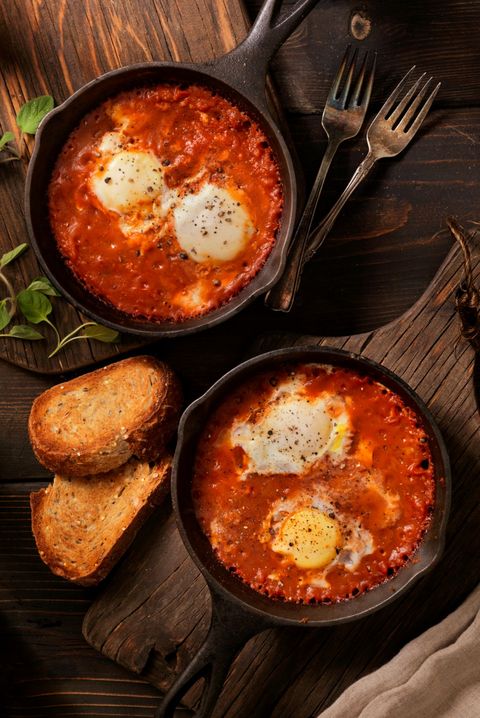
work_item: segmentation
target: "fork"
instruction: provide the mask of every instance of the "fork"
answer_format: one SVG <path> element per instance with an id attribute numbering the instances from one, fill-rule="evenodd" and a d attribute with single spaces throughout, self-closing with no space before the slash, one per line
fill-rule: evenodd
<path id="1" fill-rule="evenodd" d="M 367 131 L 368 153 L 355 171 L 349 183 L 340 197 L 313 234 L 304 256 L 304 263 L 310 260 L 321 245 L 330 231 L 339 213 L 354 191 L 366 177 L 377 160 L 396 156 L 406 148 L 419 129 L 428 113 L 441 84 L 437 84 L 427 97 L 433 78 L 431 76 L 420 89 L 420 86 L 427 73 L 422 74 L 410 89 L 401 97 L 415 66 L 413 66 L 400 81 L 371 123 Z"/>
<path id="2" fill-rule="evenodd" d="M 322 125 L 328 137 L 328 143 L 312 189 L 291 242 L 285 271 L 280 281 L 267 295 L 265 301 L 266 305 L 275 310 L 288 311 L 291 307 L 299 283 L 304 254 L 318 202 L 328 170 L 339 146 L 343 142 L 356 136 L 360 130 L 364 120 L 371 95 L 376 61 L 376 54 L 366 77 L 369 52 L 365 54 L 353 91 L 351 92 L 352 81 L 355 74 L 357 55 L 357 49 L 352 54 L 350 46 L 348 46 L 329 93 L 322 117 Z"/>

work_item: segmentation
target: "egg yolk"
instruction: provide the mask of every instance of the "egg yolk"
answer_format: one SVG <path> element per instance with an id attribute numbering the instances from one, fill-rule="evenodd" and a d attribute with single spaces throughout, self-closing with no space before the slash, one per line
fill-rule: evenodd
<path id="1" fill-rule="evenodd" d="M 342 538 L 338 522 L 323 512 L 313 508 L 304 508 L 288 516 L 282 524 L 278 534 L 272 542 L 271 547 L 276 552 L 291 557 L 299 568 L 310 569 L 323 568 L 334 560 L 337 554 L 336 549 L 340 546 Z"/>

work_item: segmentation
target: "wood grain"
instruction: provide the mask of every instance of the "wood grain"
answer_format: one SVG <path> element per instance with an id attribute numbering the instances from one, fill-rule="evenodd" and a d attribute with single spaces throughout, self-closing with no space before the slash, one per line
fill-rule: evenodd
<path id="1" fill-rule="evenodd" d="M 469 529 L 480 518 L 480 491 L 474 479 L 480 469 L 480 456 L 476 448 L 480 434 L 477 409 L 472 388 L 474 352 L 466 342 L 459 343 L 459 327 L 452 296 L 464 272 L 459 251 L 453 249 L 427 294 L 399 320 L 373 332 L 350 337 L 324 338 L 273 333 L 255 344 L 252 355 L 281 346 L 309 344 L 328 345 L 360 353 L 383 364 L 406 380 L 429 406 L 445 437 L 453 466 L 454 498 L 445 555 L 440 565 L 411 592 L 387 609 L 353 625 L 330 630 L 302 629 L 268 631 L 252 639 L 236 660 L 214 714 L 216 718 L 239 718 L 244 715 L 307 718 L 324 707 L 348 684 L 395 653 L 406 640 L 444 616 L 478 582 L 475 568 L 480 539 L 471 537 Z M 183 548 L 171 516 L 154 518 L 86 615 L 83 630 L 88 641 L 111 658 L 165 690 L 201 643 L 207 624 L 208 593 L 205 584 Z M 334 670 L 337 680 L 335 686 L 325 679 Z M 458 581 L 458 564 L 462 561 L 461 590 Z M 480 260 L 477 253 L 474 272 L 479 274 Z M 195 695 L 189 695 L 188 706 L 193 704 Z M 339 667 L 347 667 L 342 676 Z"/>
<path id="2" fill-rule="evenodd" d="M 348 0 L 321 0 L 306 22 L 293 35 L 279 52 L 272 66 L 284 107 L 289 111 L 303 114 L 309 112 L 321 113 L 331 80 L 335 73 L 344 48 L 349 42 L 378 52 L 378 71 L 372 101 L 376 107 L 383 101 L 386 91 L 414 64 L 443 82 L 437 103 L 442 107 L 479 106 L 480 80 L 478 74 L 479 51 L 476 36 L 468 29 L 480 24 L 480 4 L 474 0 L 454 0 L 439 4 L 436 0 L 408 3 L 398 0 L 367 0 L 363 2 Z M 352 26 L 352 20 L 359 11 L 369 21 L 369 33 L 359 42 Z M 249 5 L 255 13 L 261 5 L 261 0 L 253 0 Z M 284 0 L 284 8 L 294 5 L 294 0 Z"/>

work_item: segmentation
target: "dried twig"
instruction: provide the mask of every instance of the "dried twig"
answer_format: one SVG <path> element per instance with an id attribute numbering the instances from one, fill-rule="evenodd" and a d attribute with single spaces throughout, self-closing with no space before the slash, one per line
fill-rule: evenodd
<path id="1" fill-rule="evenodd" d="M 471 255 L 468 240 L 469 236 L 455 218 L 449 216 L 446 221 L 451 233 L 462 249 L 464 261 L 464 276 L 457 289 L 455 296 L 456 307 L 461 321 L 461 335 L 471 343 L 476 352 L 480 352 L 480 295 L 474 281 L 471 263 Z"/>

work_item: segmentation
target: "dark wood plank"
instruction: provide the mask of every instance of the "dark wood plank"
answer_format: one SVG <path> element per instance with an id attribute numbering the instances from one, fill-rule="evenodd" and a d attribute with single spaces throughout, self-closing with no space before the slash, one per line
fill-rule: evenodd
<path id="1" fill-rule="evenodd" d="M 292 112 L 301 113 L 311 112 L 321 113 L 331 80 L 346 44 L 351 43 L 378 51 L 378 78 L 372 100 L 376 106 L 382 101 L 387 90 L 413 65 L 443 81 L 438 101 L 441 106 L 478 106 L 480 95 L 480 80 L 478 74 L 478 42 L 471 28 L 480 24 L 480 4 L 474 0 L 451 0 L 447 3 L 439 3 L 434 0 L 406 3 L 401 0 L 370 0 L 360 3 L 355 0 L 321 0 L 306 22 L 293 35 L 279 52 L 273 66 L 283 106 Z M 247 3 L 252 15 L 256 14 L 262 0 L 252 0 Z M 284 0 L 284 7 L 294 5 L 294 0 Z"/>
<path id="2" fill-rule="evenodd" d="M 326 344 L 361 353 L 384 364 L 413 386 L 431 409 L 446 439 L 453 467 L 454 496 L 445 554 L 439 566 L 398 602 L 361 622 L 331 630 L 299 629 L 269 631 L 254 638 L 237 657 L 213 716 L 220 718 L 238 718 L 242 716 L 307 718 L 326 706 L 354 680 L 392 657 L 407 641 L 445 616 L 477 584 L 476 564 L 480 543 L 475 526 L 480 517 L 480 488 L 474 480 L 480 469 L 480 457 L 476 448 L 480 430 L 472 383 L 474 352 L 466 342 L 458 343 L 459 327 L 452 296 L 463 274 L 460 252 L 454 249 L 429 290 L 402 319 L 373 332 L 350 337 L 320 338 L 274 332 L 256 343 L 252 354 L 290 344 Z M 90 644 L 164 690 L 187 662 L 204 635 L 208 613 L 207 589 L 192 562 L 188 560 L 170 516 L 153 519 L 86 615 L 83 632 Z M 480 272 L 480 258 L 475 257 L 474 273 Z M 188 695 L 189 706 L 196 696 Z"/>
<path id="3" fill-rule="evenodd" d="M 114 716 L 151 718 L 154 708 L 158 703 L 158 692 L 149 685 L 106 659 L 86 644 L 81 635 L 82 618 L 95 592 L 74 586 L 54 576 L 38 557 L 30 527 L 29 493 L 42 485 L 23 483 L 13 487 L 0 486 L 0 662 L 2 666 L 0 677 L 0 712 L 3 718 L 66 718 L 70 716 Z"/>

